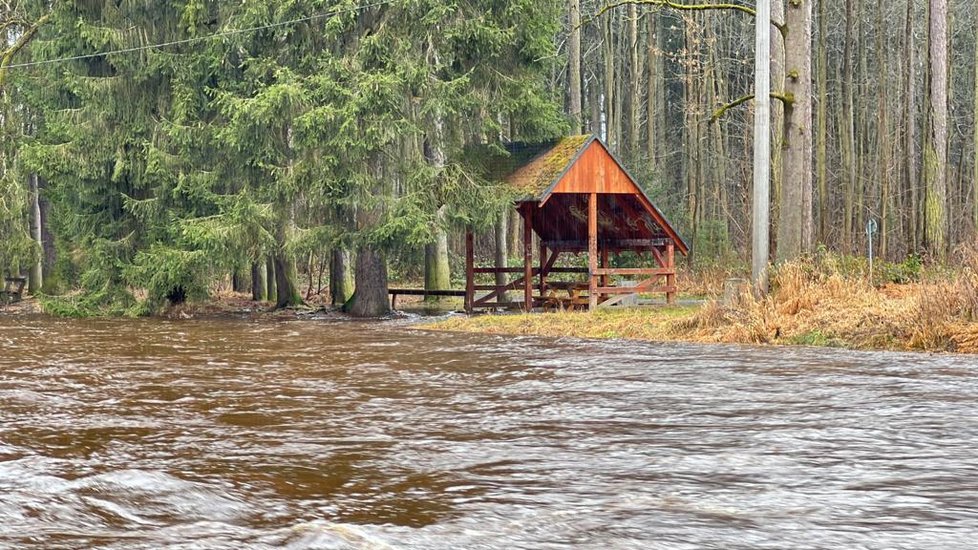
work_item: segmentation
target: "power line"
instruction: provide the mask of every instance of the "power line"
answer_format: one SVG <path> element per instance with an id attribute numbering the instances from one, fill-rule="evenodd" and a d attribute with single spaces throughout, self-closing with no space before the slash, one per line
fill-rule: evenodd
<path id="1" fill-rule="evenodd" d="M 357 12 L 384 5 L 392 4 L 395 0 L 380 0 L 369 4 L 349 8 L 333 10 L 291 20 L 259 26 L 241 29 L 235 29 L 219 32 L 209 35 L 174 41 L 114 50 L 97 53 L 45 60 L 20 63 L 7 65 L 7 69 L 22 68 L 95 58 L 109 55 L 122 54 L 196 43 L 212 39 L 264 30 L 306 22 L 347 13 Z"/>

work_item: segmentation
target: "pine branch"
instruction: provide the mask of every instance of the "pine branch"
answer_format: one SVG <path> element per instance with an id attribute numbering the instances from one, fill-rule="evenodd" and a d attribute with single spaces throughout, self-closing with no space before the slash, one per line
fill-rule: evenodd
<path id="1" fill-rule="evenodd" d="M 711 123 L 715 122 L 726 114 L 726 112 L 756 98 L 754 94 L 749 94 L 735 100 L 734 101 L 722 106 L 714 112 L 709 121 Z M 780 100 L 786 107 L 791 106 L 795 102 L 793 98 L 785 94 L 777 92 L 771 92 L 770 95 L 771 98 Z"/>

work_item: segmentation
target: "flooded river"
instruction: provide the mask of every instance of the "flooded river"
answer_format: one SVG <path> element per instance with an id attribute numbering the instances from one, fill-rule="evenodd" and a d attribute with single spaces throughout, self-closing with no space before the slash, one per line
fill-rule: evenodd
<path id="1" fill-rule="evenodd" d="M 217 321 L 58 321 L 0 317 L 0 548 L 636 548 L 974 548 L 978 537 L 978 358 L 896 354 L 602 342 L 427 333 L 396 324 Z"/>

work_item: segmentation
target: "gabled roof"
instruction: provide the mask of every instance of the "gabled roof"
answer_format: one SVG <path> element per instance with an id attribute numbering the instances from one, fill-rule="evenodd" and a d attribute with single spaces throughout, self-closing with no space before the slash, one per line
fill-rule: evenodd
<path id="1" fill-rule="evenodd" d="M 671 224 L 652 202 L 638 183 L 600 139 L 593 135 L 579 135 L 539 144 L 512 143 L 505 146 L 511 157 L 504 169 L 497 171 L 501 179 L 515 191 L 521 202 L 535 202 L 543 206 L 554 192 L 566 193 L 568 185 L 562 180 L 574 178 L 574 174 L 569 174 L 588 149 L 593 146 L 601 147 L 614 164 L 620 172 L 616 172 L 619 182 L 626 182 L 629 193 L 635 195 L 644 210 L 648 211 L 665 233 L 675 241 L 681 253 L 686 254 L 689 250 L 687 243 L 680 237 Z M 598 184 L 598 178 L 588 179 L 588 183 Z"/>
<path id="2" fill-rule="evenodd" d="M 578 135 L 538 144 L 512 143 L 507 145 L 506 149 L 517 164 L 512 172 L 505 176 L 505 181 L 522 195 L 521 198 L 540 201 L 556 183 L 589 144 L 596 138 L 591 135 Z"/>

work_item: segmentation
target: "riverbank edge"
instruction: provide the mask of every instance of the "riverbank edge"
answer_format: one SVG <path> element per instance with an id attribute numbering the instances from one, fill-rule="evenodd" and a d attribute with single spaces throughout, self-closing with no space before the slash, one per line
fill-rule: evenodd
<path id="1" fill-rule="evenodd" d="M 489 314 L 473 316 L 456 316 L 431 322 L 416 323 L 412 328 L 442 332 L 471 333 L 513 336 L 566 337 L 596 340 L 623 340 L 664 343 L 751 345 L 779 347 L 819 347 L 867 351 L 879 351 L 978 354 L 978 349 L 970 335 L 978 329 L 978 325 L 955 330 L 940 345 L 914 345 L 912 337 L 902 341 L 887 338 L 882 330 L 878 340 L 849 340 L 817 330 L 799 334 L 781 333 L 777 327 L 772 327 L 767 335 L 742 333 L 745 337 L 731 337 L 730 332 L 720 331 L 703 332 L 694 329 L 700 308 L 680 307 L 660 307 L 643 307 L 609 313 L 565 312 L 542 314 Z"/>

